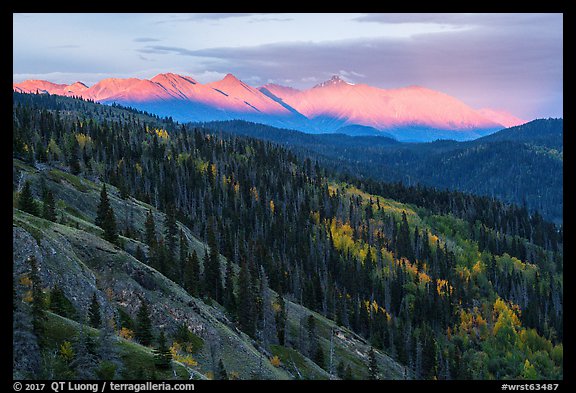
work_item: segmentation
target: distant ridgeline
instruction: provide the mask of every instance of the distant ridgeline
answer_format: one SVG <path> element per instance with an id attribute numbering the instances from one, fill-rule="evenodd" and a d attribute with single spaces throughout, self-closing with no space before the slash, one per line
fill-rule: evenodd
<path id="1" fill-rule="evenodd" d="M 563 222 L 563 119 L 538 119 L 520 126 L 512 127 L 472 141 L 462 142 L 443 140 L 427 143 L 400 143 L 386 136 L 351 136 L 340 134 L 330 134 L 312 135 L 293 130 L 279 129 L 267 125 L 238 121 L 198 123 L 194 125 L 241 135 L 250 136 L 278 143 L 300 153 L 318 160 L 335 172 L 350 174 L 355 177 L 414 185 L 432 186 L 439 189 L 455 190 L 497 198 L 505 202 L 525 206 L 531 211 L 537 211 L 547 219 L 559 224 Z"/>
<path id="2" fill-rule="evenodd" d="M 346 133 L 352 135 L 393 135 L 396 139 L 404 141 L 432 141 L 439 138 L 462 140 L 471 140 L 501 129 L 508 125 L 523 124 L 523 120 L 501 111 L 473 109 L 457 99 L 446 94 L 419 86 L 411 86 L 394 89 L 383 89 L 363 84 L 351 84 L 336 76 L 309 89 L 299 90 L 270 83 L 256 89 L 229 73 L 221 80 L 203 84 L 188 76 L 164 72 L 150 79 L 128 78 L 106 78 L 89 87 L 79 81 L 69 85 L 40 80 L 28 80 L 13 84 L 13 91 L 21 93 L 37 93 L 79 97 L 109 104 L 116 103 L 133 107 L 163 116 L 169 116 L 181 122 L 227 120 L 239 119 L 312 133 Z"/>
<path id="3" fill-rule="evenodd" d="M 297 153 L 276 143 L 221 132 L 222 127 L 184 125 L 133 111 L 64 97 L 13 94 L 13 209 L 14 377 L 56 379 L 496 379 L 563 379 L 563 231 L 529 209 L 470 194 L 370 180 L 336 172 L 324 165 L 337 162 L 330 156 L 316 160 L 306 155 L 323 143 L 291 134 L 300 147 Z M 349 137 L 336 136 L 327 143 L 346 144 Z M 382 145 L 396 146 L 398 142 L 383 139 Z"/>

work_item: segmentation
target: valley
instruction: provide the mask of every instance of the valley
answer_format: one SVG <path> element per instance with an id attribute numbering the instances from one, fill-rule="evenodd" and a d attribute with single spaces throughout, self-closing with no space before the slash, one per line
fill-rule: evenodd
<path id="1" fill-rule="evenodd" d="M 130 109 L 50 94 L 13 94 L 13 239 L 14 379 L 86 379 L 563 379 L 563 229 L 526 208 L 471 194 L 406 186 L 331 167 L 337 155 L 350 149 L 379 150 L 405 158 L 421 147 L 382 137 L 362 137 L 350 148 L 350 136 L 291 133 L 284 141 L 274 140 L 274 129 L 248 123 L 185 124 Z M 481 151 L 492 140 L 502 142 L 513 130 L 463 144 L 447 141 L 426 144 L 428 164 Z M 531 125 L 515 131 L 529 141 L 527 150 L 558 161 L 558 125 L 548 120 L 551 137 L 534 144 Z M 368 161 L 354 162 L 342 154 L 343 168 L 364 168 Z M 414 179 L 421 164 L 408 158 L 405 165 L 414 166 Z M 246 86 L 246 95 L 258 94 Z"/>

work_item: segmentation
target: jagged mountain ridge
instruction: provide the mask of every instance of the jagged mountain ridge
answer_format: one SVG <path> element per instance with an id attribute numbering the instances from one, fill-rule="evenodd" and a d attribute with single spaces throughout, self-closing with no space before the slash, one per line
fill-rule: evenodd
<path id="1" fill-rule="evenodd" d="M 110 78 L 102 80 L 90 87 L 79 82 L 69 85 L 33 80 L 13 84 L 13 91 L 28 93 L 45 93 L 80 97 L 104 103 L 119 103 L 184 122 L 191 121 L 245 120 L 312 133 L 325 133 L 334 132 L 343 127 L 356 125 L 372 127 L 378 130 L 391 133 L 398 139 L 420 141 L 448 138 L 459 140 L 474 139 L 511 125 L 522 124 L 522 120 L 500 111 L 485 109 L 481 111 L 474 110 L 455 98 L 443 93 L 417 86 L 395 89 L 383 89 L 361 84 L 351 84 L 336 76 L 307 90 L 299 90 L 275 84 L 268 84 L 256 89 L 228 73 L 221 81 L 202 84 L 190 77 L 169 73 L 155 75 L 151 80 L 134 78 Z"/>

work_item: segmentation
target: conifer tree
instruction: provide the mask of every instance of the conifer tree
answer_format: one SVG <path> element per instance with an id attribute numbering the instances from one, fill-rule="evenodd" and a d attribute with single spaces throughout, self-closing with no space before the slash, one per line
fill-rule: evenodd
<path id="1" fill-rule="evenodd" d="M 39 142 L 36 146 L 36 148 L 34 149 L 37 155 L 37 157 L 36 157 L 39 162 L 47 162 L 47 153 L 42 144 L 42 142 Z"/>
<path id="2" fill-rule="evenodd" d="M 414 254 L 410 239 L 409 226 L 407 222 L 406 212 L 403 210 L 400 226 L 398 233 L 397 244 L 398 251 L 400 256 L 404 256 L 411 261 L 414 261 Z"/>
<path id="3" fill-rule="evenodd" d="M 23 290 L 27 290 L 28 288 L 18 284 L 17 280 L 13 279 L 13 310 L 12 319 L 13 323 L 12 328 L 12 362 L 14 378 L 26 375 L 37 375 L 41 369 L 41 359 L 38 338 L 33 331 L 32 315 L 29 311 L 28 307 L 24 305 L 21 299 L 24 294 Z"/>
<path id="4" fill-rule="evenodd" d="M 96 292 L 94 292 L 88 312 L 88 319 L 90 326 L 99 329 L 101 326 L 101 315 L 100 304 L 97 299 Z"/>
<path id="5" fill-rule="evenodd" d="M 70 168 L 70 172 L 74 175 L 78 175 L 81 171 L 79 159 L 79 146 L 78 142 L 75 137 L 70 151 L 69 159 L 68 163 Z"/>
<path id="6" fill-rule="evenodd" d="M 26 181 L 18 199 L 18 205 L 19 209 L 33 215 L 39 215 L 39 209 L 35 200 L 32 194 L 30 182 Z"/>
<path id="7" fill-rule="evenodd" d="M 46 317 L 44 312 L 45 308 L 45 302 L 44 295 L 42 291 L 42 283 L 38 271 L 38 267 L 36 259 L 34 255 L 33 255 L 28 258 L 28 262 L 30 266 L 30 271 L 29 276 L 32 287 L 32 303 L 31 307 L 32 311 L 32 321 L 33 331 L 36 336 L 41 347 L 45 344 L 45 339 L 44 335 L 46 327 Z"/>
<path id="8" fill-rule="evenodd" d="M 342 360 L 340 360 L 337 365 L 336 370 L 337 376 L 341 378 L 342 379 L 344 379 L 345 373 L 345 366 Z"/>
<path id="9" fill-rule="evenodd" d="M 225 282 L 224 293 L 223 298 L 224 306 L 228 311 L 232 315 L 236 315 L 236 297 L 234 291 L 234 272 L 232 262 L 228 259 L 227 264 Z"/>
<path id="10" fill-rule="evenodd" d="M 136 322 L 135 337 L 142 345 L 149 346 L 152 342 L 153 338 L 152 331 L 152 324 L 148 307 L 147 303 L 145 299 L 141 298 L 141 305 L 137 313 L 136 318 Z"/>
<path id="11" fill-rule="evenodd" d="M 168 344 L 167 344 L 165 335 L 163 329 L 160 333 L 158 340 L 158 347 L 155 351 L 155 364 L 157 368 L 162 370 L 166 370 L 170 369 L 172 357 Z"/>
<path id="12" fill-rule="evenodd" d="M 147 214 L 146 220 L 144 226 L 145 224 L 145 243 L 151 248 L 155 248 L 157 242 L 156 235 L 154 216 L 153 215 L 152 210 L 149 210 Z"/>
<path id="13" fill-rule="evenodd" d="M 155 249 L 152 250 L 151 266 L 155 268 L 161 273 L 166 276 L 168 275 L 167 263 L 168 261 L 167 248 L 164 243 L 163 239 L 160 239 Z"/>
<path id="14" fill-rule="evenodd" d="M 350 365 L 348 364 L 345 369 L 344 374 L 344 380 L 352 380 L 354 379 Z"/>
<path id="15" fill-rule="evenodd" d="M 134 257 L 138 260 L 142 262 L 145 262 L 145 255 L 142 249 L 138 243 Z"/>
<path id="16" fill-rule="evenodd" d="M 176 211 L 175 207 L 171 205 L 167 209 L 164 220 L 164 225 L 165 229 L 164 233 L 166 249 L 166 254 L 170 261 L 174 261 L 176 253 L 176 249 L 177 237 L 178 230 L 176 220 Z"/>
<path id="17" fill-rule="evenodd" d="M 220 380 L 228 380 L 228 375 L 223 363 L 222 359 L 219 359 L 218 368 L 218 372 L 217 379 Z"/>
<path id="18" fill-rule="evenodd" d="M 184 267 L 184 288 L 193 296 L 199 296 L 200 275 L 199 274 L 200 270 L 200 266 L 197 254 L 195 250 L 193 250 L 192 254 L 187 257 L 185 266 Z"/>
<path id="19" fill-rule="evenodd" d="M 54 313 L 71 319 L 74 319 L 75 310 L 70 307 L 70 301 L 66 298 L 62 289 L 56 284 L 50 292 L 48 309 Z"/>
<path id="20" fill-rule="evenodd" d="M 285 345 L 285 334 L 286 322 L 287 318 L 286 311 L 285 302 L 283 298 L 280 294 L 277 294 L 276 300 L 276 304 L 278 304 L 278 310 L 275 315 L 275 319 L 278 339 L 280 345 Z"/>
<path id="21" fill-rule="evenodd" d="M 178 280 L 182 286 L 184 282 L 184 270 L 188 256 L 188 244 L 186 238 L 182 229 L 180 229 L 179 234 L 179 249 Z"/>
<path id="22" fill-rule="evenodd" d="M 242 260 L 238 281 L 239 294 L 238 295 L 238 322 L 241 329 L 250 336 L 253 337 L 255 332 L 254 298 L 249 271 L 246 261 Z"/>
<path id="23" fill-rule="evenodd" d="M 103 238 L 108 241 L 112 243 L 116 243 L 118 239 L 118 234 L 115 216 L 108 197 L 107 193 L 106 184 L 104 183 L 101 190 L 99 203 L 97 207 L 97 215 L 94 223 L 104 230 Z"/>
<path id="24" fill-rule="evenodd" d="M 118 349 L 115 343 L 115 324 L 113 319 L 107 319 L 102 325 L 99 332 L 98 350 L 97 355 L 101 362 L 97 374 L 101 379 L 110 380 L 115 378 L 115 376 L 120 375 L 122 367 L 122 363 Z"/>
<path id="25" fill-rule="evenodd" d="M 314 317 L 310 314 L 306 319 L 306 323 L 307 337 L 308 342 L 307 351 L 310 357 L 313 358 L 317 355 L 318 343 L 316 329 L 316 321 Z"/>
<path id="26" fill-rule="evenodd" d="M 43 204 L 42 217 L 46 219 L 51 221 L 56 222 L 57 217 L 55 209 L 55 202 L 53 194 L 50 189 L 46 189 L 43 195 Z"/>
<path id="27" fill-rule="evenodd" d="M 97 213 L 95 223 L 99 227 L 104 229 L 104 224 L 110 209 L 110 204 L 109 199 L 107 193 L 106 184 L 104 183 L 101 190 L 99 203 L 97 207 Z"/>
<path id="28" fill-rule="evenodd" d="M 81 323 L 80 328 L 80 332 L 74 344 L 74 352 L 76 355 L 70 365 L 70 367 L 75 370 L 76 378 L 81 379 L 95 379 L 95 375 L 97 360 L 93 350 L 94 343 L 91 340 L 84 323 Z"/>
<path id="29" fill-rule="evenodd" d="M 212 222 L 211 220 L 208 226 L 208 239 L 209 253 L 208 257 L 205 261 L 204 270 L 204 279 L 206 294 L 219 303 L 222 303 L 222 282 L 219 257 L 218 256 L 218 248 Z"/>
<path id="30" fill-rule="evenodd" d="M 110 207 L 107 212 L 105 216 L 105 220 L 103 224 L 104 234 L 104 239 L 112 243 L 116 244 L 118 240 L 118 235 L 116 221 L 114 213 L 112 208 Z"/>
<path id="31" fill-rule="evenodd" d="M 314 361 L 319 367 L 324 368 L 325 366 L 325 362 L 323 348 L 322 350 L 321 344 L 320 346 L 318 342 L 317 346 L 313 359 Z"/>
<path id="32" fill-rule="evenodd" d="M 370 349 L 368 353 L 368 379 L 370 380 L 374 380 L 378 379 L 378 373 L 379 371 L 375 353 L 373 347 L 370 347 Z"/>

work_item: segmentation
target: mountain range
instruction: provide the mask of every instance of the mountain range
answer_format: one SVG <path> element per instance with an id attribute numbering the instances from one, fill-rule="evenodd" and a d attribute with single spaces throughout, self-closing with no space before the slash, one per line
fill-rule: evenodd
<path id="1" fill-rule="evenodd" d="M 22 93 L 44 93 L 80 97 L 108 104 L 115 103 L 132 107 L 183 122 L 196 122 L 230 120 L 243 120 L 312 133 L 342 133 L 354 135 L 374 135 L 381 132 L 386 136 L 392 136 L 401 141 L 430 141 L 438 139 L 471 140 L 507 127 L 521 124 L 525 121 L 505 112 L 487 108 L 475 110 L 457 99 L 441 92 L 418 86 L 412 86 L 394 89 L 383 89 L 363 84 L 351 84 L 336 76 L 309 89 L 301 90 L 275 84 L 267 84 L 258 88 L 252 87 L 229 73 L 222 80 L 203 84 L 190 77 L 171 73 L 158 74 L 150 80 L 134 78 L 112 78 L 104 79 L 89 87 L 80 81 L 70 85 L 54 83 L 42 80 L 27 80 L 20 83 L 13 83 L 13 90 Z"/>

